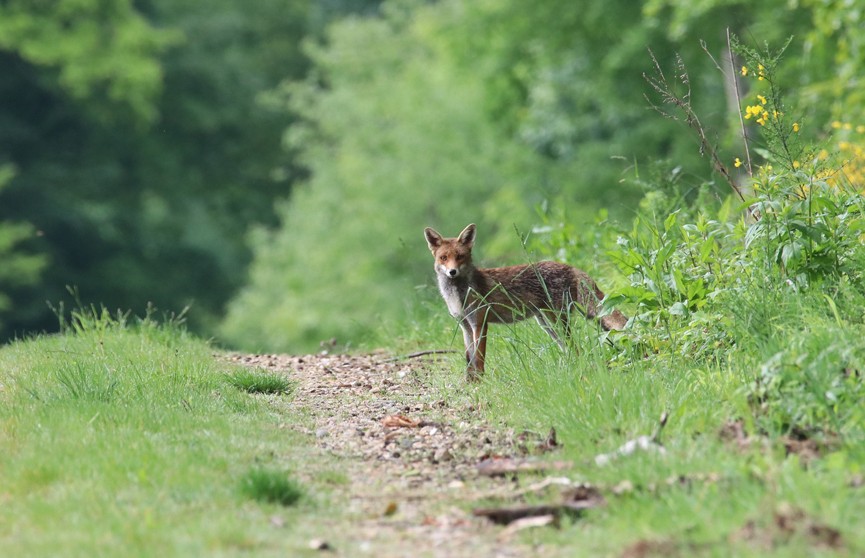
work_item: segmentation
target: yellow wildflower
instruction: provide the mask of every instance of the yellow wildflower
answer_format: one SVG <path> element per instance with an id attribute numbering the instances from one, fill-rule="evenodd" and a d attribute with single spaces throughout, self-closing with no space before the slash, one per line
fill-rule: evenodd
<path id="1" fill-rule="evenodd" d="M 856 132 L 859 133 L 865 133 L 865 125 L 858 125 L 856 128 Z"/>
<path id="2" fill-rule="evenodd" d="M 767 100 L 764 96 L 760 95 L 757 95 L 758 100 L 759 100 L 762 105 L 766 105 L 767 104 Z"/>
<path id="3" fill-rule="evenodd" d="M 849 123 L 844 123 L 843 125 L 843 129 L 847 130 L 851 130 L 852 129 L 852 125 Z"/>
<path id="4" fill-rule="evenodd" d="M 763 106 L 758 105 L 752 106 L 746 106 L 745 118 L 749 120 L 752 116 L 755 117 L 760 117 L 764 112 Z"/>
<path id="5" fill-rule="evenodd" d="M 834 129 L 840 129 L 842 125 L 842 123 L 841 122 L 836 120 L 831 123 L 831 127 Z"/>
<path id="6" fill-rule="evenodd" d="M 799 161 L 798 160 L 794 160 L 792 164 L 794 169 L 796 169 L 800 168 L 801 165 Z"/>
<path id="7" fill-rule="evenodd" d="M 798 122 L 794 122 L 792 127 L 793 131 L 793 132 L 798 133 L 800 129 Z"/>
<path id="8" fill-rule="evenodd" d="M 746 66 L 742 66 L 741 71 L 741 75 L 743 76 L 747 76 L 748 74 L 748 69 Z"/>
<path id="9" fill-rule="evenodd" d="M 764 71 L 765 69 L 763 65 L 758 65 L 758 79 L 762 81 L 764 78 Z"/>
<path id="10" fill-rule="evenodd" d="M 741 166 L 742 166 L 743 162 L 737 157 L 736 157 L 734 162 L 734 166 L 737 168 Z"/>

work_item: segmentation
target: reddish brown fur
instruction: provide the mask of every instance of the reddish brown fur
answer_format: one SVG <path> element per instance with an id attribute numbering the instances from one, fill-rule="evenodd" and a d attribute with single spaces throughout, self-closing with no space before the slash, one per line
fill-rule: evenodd
<path id="1" fill-rule="evenodd" d="M 430 227 L 425 230 L 425 237 L 436 261 L 435 265 L 440 291 L 452 315 L 459 320 L 464 333 L 469 378 L 476 379 L 484 369 L 488 323 L 510 323 L 534 316 L 548 333 L 561 344 L 551 324 L 559 323 L 567 334 L 569 316 L 574 306 L 588 318 L 597 317 L 604 294 L 585 272 L 561 263 L 549 261 L 506 267 L 479 269 L 472 262 L 472 251 L 475 235 L 475 224 L 465 228 L 458 238 L 444 238 Z M 621 329 L 626 325 L 627 317 L 615 310 L 599 320 L 604 330 Z"/>

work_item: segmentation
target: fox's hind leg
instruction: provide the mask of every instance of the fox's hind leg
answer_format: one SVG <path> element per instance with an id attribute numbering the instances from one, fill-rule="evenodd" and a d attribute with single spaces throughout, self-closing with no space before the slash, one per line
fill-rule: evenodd
<path id="1" fill-rule="evenodd" d="M 461 329 L 463 333 L 465 352 L 466 363 L 470 365 L 474 357 L 475 348 L 474 343 L 473 327 L 468 318 L 463 318 L 459 323 Z"/>

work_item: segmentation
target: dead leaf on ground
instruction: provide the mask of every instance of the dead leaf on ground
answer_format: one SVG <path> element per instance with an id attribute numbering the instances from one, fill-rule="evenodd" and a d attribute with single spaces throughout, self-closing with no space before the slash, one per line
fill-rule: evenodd
<path id="1" fill-rule="evenodd" d="M 422 426 L 423 421 L 410 418 L 404 415 L 390 415 L 382 419 L 381 424 L 386 427 L 395 428 L 416 428 Z"/>
<path id="2" fill-rule="evenodd" d="M 571 510 L 586 509 L 602 506 L 606 503 L 605 499 L 599 490 L 594 486 L 587 484 L 578 484 L 562 492 L 564 502 L 564 506 Z"/>
<path id="3" fill-rule="evenodd" d="M 396 513 L 398 509 L 398 505 L 396 501 L 393 501 L 389 502 L 385 509 L 383 513 L 384 516 L 392 516 Z"/>
<path id="4" fill-rule="evenodd" d="M 668 558 L 680 556 L 687 556 L 692 554 L 684 552 L 686 549 L 680 544 L 670 540 L 657 540 L 641 539 L 624 548 L 620 558 Z"/>
<path id="5" fill-rule="evenodd" d="M 718 434 L 721 440 L 735 443 L 739 450 L 743 450 L 748 449 L 752 443 L 752 438 L 747 435 L 744 428 L 744 423 L 740 420 L 730 421 L 722 426 Z"/>
<path id="6" fill-rule="evenodd" d="M 820 522 L 801 509 L 788 505 L 781 505 L 777 511 L 773 514 L 771 523 L 761 522 L 757 520 L 749 520 L 737 531 L 730 535 L 732 540 L 750 543 L 762 548 L 771 549 L 787 543 L 795 536 L 803 537 L 811 546 L 838 549 L 844 546 L 843 538 L 839 530 Z"/>
<path id="7" fill-rule="evenodd" d="M 787 455 L 797 455 L 806 465 L 830 451 L 838 447 L 840 444 L 834 434 L 827 434 L 820 438 L 794 434 L 781 439 Z"/>

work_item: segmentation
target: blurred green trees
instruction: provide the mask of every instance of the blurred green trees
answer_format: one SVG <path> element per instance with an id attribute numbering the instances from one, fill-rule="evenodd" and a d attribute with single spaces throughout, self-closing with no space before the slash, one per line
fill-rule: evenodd
<path id="1" fill-rule="evenodd" d="M 46 263 L 45 255 L 31 252 L 26 245 L 35 237 L 35 230 L 31 224 L 23 222 L 0 221 L 0 284 L 0 329 L 4 324 L 4 320 L 12 308 L 12 300 L 9 294 L 10 290 L 23 285 L 30 285 L 37 282 Z M 0 196 L 2 196 L 2 191 L 14 174 L 14 169 L 8 164 L 0 167 Z"/>
<path id="2" fill-rule="evenodd" d="M 46 304 L 64 299 L 66 286 L 76 286 L 83 301 L 139 311 L 149 303 L 175 312 L 192 303 L 191 319 L 198 330 L 212 330 L 232 292 L 242 283 L 249 254 L 245 236 L 250 223 L 274 223 L 273 198 L 286 195 L 299 170 L 280 146 L 280 135 L 292 117 L 258 102 L 260 94 L 287 78 L 300 80 L 309 65 L 299 46 L 304 37 L 317 34 L 330 18 L 365 7 L 369 2 L 311 2 L 307 0 L 264 0 L 252 3 L 224 0 L 204 3 L 191 0 L 89 0 L 38 2 L 16 0 L 0 3 L 0 163 L 13 163 L 17 171 L 0 200 L 0 220 L 29 221 L 41 234 L 30 244 L 50 262 L 39 281 L 20 281 L 9 294 L 11 308 L 0 336 L 52 328 L 57 323 Z"/>

